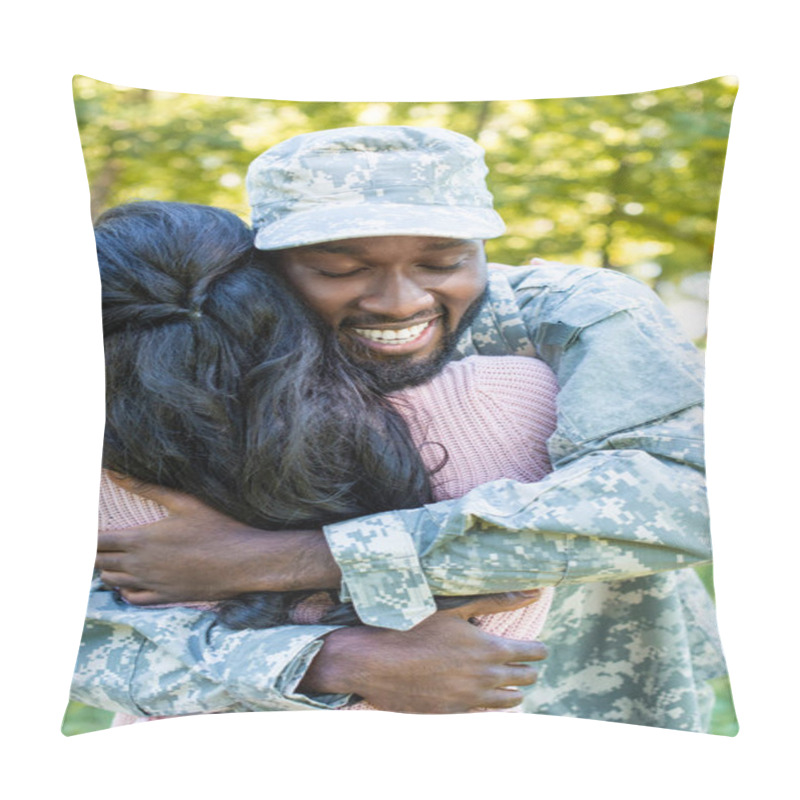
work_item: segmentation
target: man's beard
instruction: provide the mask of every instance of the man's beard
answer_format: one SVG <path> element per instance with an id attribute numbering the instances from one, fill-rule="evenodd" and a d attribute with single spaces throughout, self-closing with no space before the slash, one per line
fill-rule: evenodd
<path id="1" fill-rule="evenodd" d="M 349 338 L 339 342 L 347 359 L 371 377 L 379 391 L 386 394 L 424 383 L 439 373 L 452 358 L 462 335 L 470 326 L 480 312 L 488 297 L 488 287 L 466 310 L 454 332 L 448 330 L 449 315 L 445 309 L 441 318 L 441 323 L 445 332 L 437 350 L 425 359 L 415 361 L 414 354 L 377 358 L 374 352 L 369 347 Z"/>

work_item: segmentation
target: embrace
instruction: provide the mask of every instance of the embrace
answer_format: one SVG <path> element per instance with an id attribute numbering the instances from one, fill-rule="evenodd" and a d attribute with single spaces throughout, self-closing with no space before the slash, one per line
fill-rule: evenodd
<path id="1" fill-rule="evenodd" d="M 703 471 L 702 376 L 697 355 L 651 290 L 618 272 L 537 261 L 521 268 L 487 264 L 483 242 L 505 232 L 485 184 L 486 169 L 480 147 L 461 134 L 430 128 L 375 126 L 296 135 L 253 161 L 247 181 L 254 230 L 221 209 L 175 203 L 132 203 L 103 213 L 95 227 L 102 282 L 107 394 L 97 570 L 73 683 L 73 699 L 118 713 L 118 722 L 186 714 L 262 710 L 375 708 L 424 714 L 509 709 L 699 731 L 708 730 L 713 693 L 707 681 L 725 673 L 712 602 L 692 567 L 711 560 Z"/>

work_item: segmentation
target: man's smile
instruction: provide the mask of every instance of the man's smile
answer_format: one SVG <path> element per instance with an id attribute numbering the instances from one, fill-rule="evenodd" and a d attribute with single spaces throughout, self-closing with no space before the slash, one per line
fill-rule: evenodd
<path id="1" fill-rule="evenodd" d="M 397 355 L 404 355 L 415 352 L 428 346 L 439 328 L 440 315 L 411 325 L 406 323 L 404 327 L 359 327 L 353 326 L 348 329 L 364 346 L 382 353 Z"/>

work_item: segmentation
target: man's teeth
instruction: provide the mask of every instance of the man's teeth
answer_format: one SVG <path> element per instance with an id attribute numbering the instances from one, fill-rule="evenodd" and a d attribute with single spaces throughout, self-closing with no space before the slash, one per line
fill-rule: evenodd
<path id="1" fill-rule="evenodd" d="M 354 332 L 363 337 L 380 343 L 395 344 L 403 344 L 411 341 L 417 338 L 429 325 L 431 321 L 427 321 L 404 329 L 396 330 L 362 329 L 354 328 Z"/>

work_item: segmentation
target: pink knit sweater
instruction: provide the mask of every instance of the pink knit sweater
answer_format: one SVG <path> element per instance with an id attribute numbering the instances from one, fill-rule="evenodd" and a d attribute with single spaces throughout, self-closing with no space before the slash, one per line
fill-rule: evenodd
<path id="1" fill-rule="evenodd" d="M 427 467 L 436 471 L 432 480 L 436 501 L 458 497 L 491 480 L 507 478 L 523 482 L 538 482 L 551 468 L 545 443 L 556 426 L 555 401 L 557 386 L 553 374 L 543 362 L 527 357 L 486 357 L 474 356 L 450 364 L 429 383 L 402 391 L 393 397 L 393 402 L 406 421 Z M 101 530 L 121 529 L 156 521 L 167 514 L 158 504 L 129 493 L 112 483 L 104 473 L 101 481 L 99 526 Z M 552 600 L 552 589 L 546 588 L 536 603 L 518 610 L 479 617 L 479 626 L 488 633 L 518 639 L 534 639 L 541 631 Z M 295 610 L 293 622 L 300 624 L 316 623 L 332 603 L 327 593 L 319 592 Z M 124 724 L 141 718 L 118 715 L 115 724 Z M 371 708 L 368 703 L 362 702 L 347 708 Z"/>
<path id="2" fill-rule="evenodd" d="M 544 362 L 526 357 L 475 357 L 451 363 L 437 379 L 398 394 L 394 401 L 407 423 L 427 467 L 434 470 L 442 461 L 443 451 L 447 453 L 446 464 L 432 477 L 435 500 L 444 500 L 463 496 L 472 489 L 497 478 L 507 478 L 526 483 L 540 481 L 551 469 L 546 443 L 556 426 L 555 398 L 558 390 L 555 378 Z M 534 639 L 542 629 L 552 598 L 552 589 L 545 589 L 541 599 L 525 609 L 478 618 L 482 629 L 496 635 L 519 639 Z"/>

